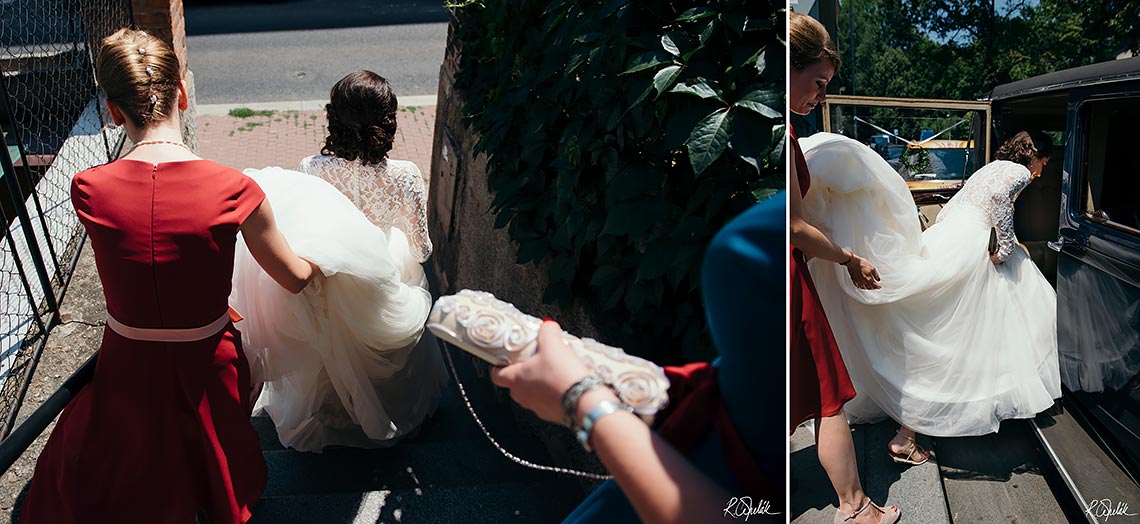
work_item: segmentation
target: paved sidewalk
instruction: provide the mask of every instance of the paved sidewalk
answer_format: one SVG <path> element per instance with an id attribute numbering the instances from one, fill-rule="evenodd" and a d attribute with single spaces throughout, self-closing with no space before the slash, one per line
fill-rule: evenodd
<path id="1" fill-rule="evenodd" d="M 239 110 L 231 110 L 228 115 L 201 114 L 197 117 L 199 148 L 199 155 L 237 169 L 277 166 L 294 170 L 303 157 L 319 153 L 327 132 L 327 121 L 323 111 L 257 109 L 249 111 L 255 114 L 243 117 L 230 115 L 241 114 Z M 389 158 L 413 161 L 425 175 L 430 172 L 430 167 L 436 106 L 401 106 L 397 113 L 397 135 Z"/>

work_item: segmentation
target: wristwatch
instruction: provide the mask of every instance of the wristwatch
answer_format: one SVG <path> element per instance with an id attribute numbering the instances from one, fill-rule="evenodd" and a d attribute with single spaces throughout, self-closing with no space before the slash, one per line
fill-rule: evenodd
<path id="1" fill-rule="evenodd" d="M 592 452 L 593 450 L 589 443 L 589 439 L 592 433 L 593 428 L 600 419 L 608 415 L 621 411 L 632 412 L 632 407 L 624 403 L 617 403 L 607 400 L 603 400 L 593 407 L 583 418 L 576 428 L 576 436 L 578 440 L 587 452 Z"/>

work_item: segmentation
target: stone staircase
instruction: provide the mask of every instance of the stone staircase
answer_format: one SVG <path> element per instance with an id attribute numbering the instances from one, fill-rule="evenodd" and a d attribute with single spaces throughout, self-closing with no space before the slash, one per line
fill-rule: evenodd
<path id="1" fill-rule="evenodd" d="M 487 440 L 466 410 L 453 378 L 435 415 L 425 423 L 418 435 L 391 448 L 374 450 L 330 449 L 320 454 L 298 452 L 281 447 L 271 420 L 261 410 L 253 418 L 269 469 L 269 485 L 254 511 L 253 524 L 352 523 L 550 523 L 562 520 L 586 494 L 576 479 L 524 468 L 503 457 Z M 496 394 L 475 363 L 457 349 L 440 349 L 450 351 L 478 414 L 498 441 L 515 455 L 537 463 L 554 464 L 549 452 L 518 425 L 509 405 L 489 397 Z"/>
<path id="2" fill-rule="evenodd" d="M 877 503 L 899 505 L 905 522 L 929 524 L 970 523 L 1059 523 L 1084 521 L 1075 503 L 1045 455 L 1027 420 L 1007 420 L 998 433 L 979 437 L 939 438 L 919 438 L 920 444 L 935 451 L 935 456 L 923 466 L 908 467 L 890 462 L 885 448 L 898 426 L 891 421 L 855 426 L 853 431 L 859 470 L 865 492 Z M 833 522 L 837 503 L 829 481 L 819 463 L 812 432 L 801 426 L 791 438 L 791 516 L 794 524 L 821 524 Z"/>

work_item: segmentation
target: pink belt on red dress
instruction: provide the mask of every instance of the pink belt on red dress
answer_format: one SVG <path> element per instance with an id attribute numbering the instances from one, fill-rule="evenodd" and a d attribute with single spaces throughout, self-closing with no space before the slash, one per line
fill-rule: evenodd
<path id="1" fill-rule="evenodd" d="M 139 328 L 126 325 L 122 323 L 109 314 L 106 323 L 107 327 L 124 338 L 141 341 L 160 342 L 191 342 L 206 339 L 216 334 L 230 323 L 242 320 L 241 314 L 230 308 L 213 322 L 203 326 L 192 328 Z"/>

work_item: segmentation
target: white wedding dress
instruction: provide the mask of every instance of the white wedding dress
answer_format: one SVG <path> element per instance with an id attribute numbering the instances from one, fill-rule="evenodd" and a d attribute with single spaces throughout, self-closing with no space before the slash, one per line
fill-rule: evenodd
<path id="1" fill-rule="evenodd" d="M 259 403 L 274 421 L 281 443 L 296 450 L 320 452 L 325 446 L 384 447 L 415 431 L 435 408 L 448 377 L 433 337 L 423 327 L 432 303 L 421 263 L 430 255 L 424 185 L 414 164 L 388 161 L 399 169 L 357 166 L 327 157 L 310 157 L 301 163 L 303 173 L 274 167 L 244 170 L 266 192 L 279 228 L 297 254 L 319 266 L 322 273 L 301 294 L 289 294 L 260 269 L 239 237 L 230 304 L 246 318 L 238 324 L 255 381 L 266 382 Z"/>
<path id="2" fill-rule="evenodd" d="M 1057 353 L 1055 292 L 1015 239 L 1013 232 L 1013 201 L 1030 180 L 1030 172 L 1018 163 L 995 161 L 974 173 L 926 232 L 921 231 L 915 205 L 904 181 L 882 158 L 865 145 L 840 135 L 822 133 L 800 140 L 813 182 L 804 202 L 806 219 L 837 243 L 870 260 L 879 269 L 881 290 L 855 289 L 844 266 L 820 259 L 807 262 L 857 394 L 844 408 L 852 422 L 874 422 L 887 416 L 919 432 L 934 436 L 981 435 L 997 431 L 1000 420 L 1031 417 L 1049 407 L 1061 395 Z M 991 264 L 988 254 L 991 227 L 998 229 L 1000 265 Z"/>

